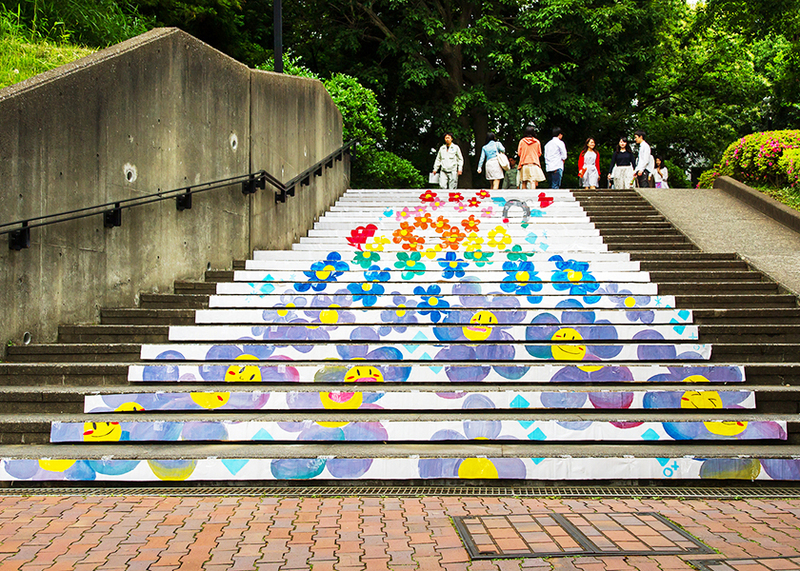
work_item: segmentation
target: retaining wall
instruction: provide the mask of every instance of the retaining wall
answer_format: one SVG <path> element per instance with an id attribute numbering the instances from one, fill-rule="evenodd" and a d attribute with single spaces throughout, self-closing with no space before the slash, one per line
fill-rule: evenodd
<path id="1" fill-rule="evenodd" d="M 4 223 L 148 194 L 264 169 L 285 182 L 342 145 L 341 115 L 319 81 L 252 70 L 177 29 L 158 29 L 0 91 L 0 220 Z M 229 268 L 233 259 L 247 258 L 253 249 L 286 248 L 348 188 L 350 163 L 345 159 L 277 206 L 270 188 L 245 197 L 239 185 L 193 196 L 193 209 L 178 212 L 173 200 L 122 211 L 122 227 L 105 229 L 102 215 L 31 230 L 31 248 L 12 252 L 0 238 L 0 342 L 18 344 L 27 330 L 36 342 L 53 341 L 59 323 L 96 322 L 100 307 L 134 306 L 139 291 L 169 292 L 175 279 L 199 279 L 206 267 Z"/>

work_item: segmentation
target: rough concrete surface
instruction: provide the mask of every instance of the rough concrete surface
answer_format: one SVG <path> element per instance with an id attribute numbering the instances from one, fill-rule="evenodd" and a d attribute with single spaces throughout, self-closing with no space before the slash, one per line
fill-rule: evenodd
<path id="1" fill-rule="evenodd" d="M 795 294 L 800 296 L 800 234 L 719 189 L 639 189 L 639 193 L 664 215 L 696 244 L 706 252 L 736 252 L 744 259 Z"/>

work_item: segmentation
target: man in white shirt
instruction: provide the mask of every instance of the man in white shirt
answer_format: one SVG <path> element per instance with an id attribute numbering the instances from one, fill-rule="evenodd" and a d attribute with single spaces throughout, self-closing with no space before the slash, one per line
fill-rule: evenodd
<path id="1" fill-rule="evenodd" d="M 563 172 L 564 162 L 567 157 L 567 152 L 566 147 L 563 141 L 563 135 L 560 128 L 554 128 L 552 133 L 554 137 L 544 146 L 544 155 L 547 174 L 551 179 L 551 188 L 556 189 L 560 188 Z"/>
<path id="2" fill-rule="evenodd" d="M 638 145 L 638 158 L 635 173 L 640 188 L 645 188 L 650 187 L 650 180 L 651 174 L 654 169 L 654 161 L 651 152 L 650 146 L 645 140 L 645 131 L 637 130 L 634 135 L 635 141 Z"/>

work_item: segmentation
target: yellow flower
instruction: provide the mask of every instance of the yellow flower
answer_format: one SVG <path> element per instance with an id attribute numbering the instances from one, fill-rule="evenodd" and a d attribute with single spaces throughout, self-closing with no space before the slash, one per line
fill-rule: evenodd
<path id="1" fill-rule="evenodd" d="M 367 251 L 376 252 L 383 252 L 385 244 L 389 244 L 390 240 L 382 235 L 377 235 L 367 239 L 366 244 L 365 242 L 364 247 Z"/>
<path id="2" fill-rule="evenodd" d="M 501 226 L 497 226 L 495 229 L 490 231 L 488 236 L 489 238 L 488 246 L 491 247 L 496 248 L 500 251 L 506 250 L 504 249 L 512 243 L 511 237 L 506 233 L 506 229 Z"/>

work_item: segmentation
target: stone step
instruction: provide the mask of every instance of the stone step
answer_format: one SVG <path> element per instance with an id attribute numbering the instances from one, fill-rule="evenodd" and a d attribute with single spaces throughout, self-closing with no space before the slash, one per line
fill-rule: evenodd
<path id="1" fill-rule="evenodd" d="M 669 261 L 685 263 L 709 263 L 731 261 L 738 263 L 744 263 L 736 253 L 709 253 L 698 250 L 688 251 L 680 251 L 644 251 L 630 252 L 629 255 L 631 260 L 646 262 L 665 262 Z"/>
<path id="2" fill-rule="evenodd" d="M 191 309 L 154 309 L 132 308 L 117 308 L 113 309 L 100 309 L 100 320 L 103 325 L 185 325 L 194 323 L 195 310 Z"/>
<path id="3" fill-rule="evenodd" d="M 659 283 L 658 288 L 659 293 L 665 295 L 674 295 L 678 296 L 685 293 L 700 295 L 707 293 L 716 292 L 717 295 L 722 295 L 738 293 L 745 294 L 778 294 L 779 290 L 778 286 L 775 282 L 759 281 L 721 281 L 717 282 L 711 281 L 695 282 L 681 281 L 679 282 L 665 282 Z"/>
<path id="4" fill-rule="evenodd" d="M 675 297 L 675 306 L 687 309 L 729 309 L 752 308 L 797 308 L 797 298 L 789 294 L 748 294 L 743 292 L 736 294 L 717 294 L 701 295 L 681 294 Z"/>
<path id="5" fill-rule="evenodd" d="M 117 387 L 127 385 L 128 369 L 128 363 L 68 363 L 64 362 L 48 363 L 0 363 L 0 387 L 39 387 L 43 386 L 54 387 L 90 386 L 97 387 L 112 386 Z"/>
<path id="6" fill-rule="evenodd" d="M 215 283 L 220 282 L 227 282 L 233 280 L 234 272 L 236 270 L 207 270 L 204 275 L 204 282 L 211 282 Z M 246 268 L 242 267 L 241 270 Z"/>
<path id="7" fill-rule="evenodd" d="M 140 295 L 140 300 L 139 304 L 142 309 L 200 309 L 208 307 L 209 295 L 193 294 L 143 294 Z"/>
<path id="8" fill-rule="evenodd" d="M 107 325 L 61 325 L 58 329 L 58 342 L 70 344 L 79 343 L 155 343 L 167 341 L 170 327 L 166 325 Z"/>
<path id="9" fill-rule="evenodd" d="M 759 308 L 721 309 L 715 310 L 697 309 L 693 311 L 693 322 L 700 324 L 747 324 L 758 325 L 800 323 L 800 307 L 790 308 L 775 308 L 771 309 Z"/>
<path id="10" fill-rule="evenodd" d="M 651 255 L 650 259 L 642 260 L 636 260 L 639 264 L 640 270 L 654 272 L 698 272 L 702 273 L 713 272 L 749 272 L 753 271 L 757 274 L 764 275 L 759 272 L 751 269 L 746 262 L 739 260 L 682 260 L 668 259 L 660 260 Z"/>
<path id="11" fill-rule="evenodd" d="M 786 342 L 750 343 L 738 342 L 714 342 L 712 361 L 728 362 L 732 360 L 743 363 L 760 363 L 793 362 L 797 361 L 800 354 L 800 343 Z"/>
<path id="12" fill-rule="evenodd" d="M 653 251 L 654 250 L 662 250 L 677 251 L 682 250 L 689 251 L 698 249 L 695 245 L 689 242 L 676 241 L 666 242 L 616 242 L 612 240 L 607 240 L 606 245 L 609 251 L 622 251 L 633 252 L 639 250 Z"/>
<path id="13" fill-rule="evenodd" d="M 43 363 L 101 363 L 138 362 L 141 349 L 141 344 L 119 343 L 96 343 L 94 344 L 33 344 L 25 346 L 9 347 L 7 351 L 7 357 L 10 362 Z"/>
<path id="14" fill-rule="evenodd" d="M 215 282 L 195 282 L 179 280 L 174 282 L 174 293 L 180 295 L 210 295 L 216 293 L 217 283 Z"/>
<path id="15" fill-rule="evenodd" d="M 796 480 L 800 475 L 796 457 L 800 456 L 800 445 L 766 446 L 762 443 L 740 443 L 732 447 L 723 447 L 716 443 L 679 442 L 648 444 L 603 444 L 560 443 L 557 447 L 547 443 L 481 443 L 445 444 L 360 444 L 356 446 L 307 443 L 302 446 L 263 443 L 253 444 L 188 444 L 178 443 L 157 447 L 146 444 L 115 446 L 112 457 L 109 444 L 19 445 L 0 445 L 0 457 L 6 458 L 0 469 L 0 479 L 70 481 L 82 480 L 131 482 L 194 481 L 245 481 L 333 479 L 360 480 L 378 485 L 434 479 L 442 481 L 469 480 L 497 485 L 497 480 L 564 481 L 602 478 L 613 480 L 620 485 L 625 482 L 645 484 L 651 481 L 678 480 Z"/>
<path id="16" fill-rule="evenodd" d="M 716 344 L 721 343 L 740 343 L 744 341 L 752 343 L 800 343 L 800 324 L 767 324 L 761 325 L 748 323 L 731 325 L 725 324 L 703 325 L 699 326 L 700 339 L 704 342 Z"/>
<path id="17" fill-rule="evenodd" d="M 689 282 L 709 282 L 713 281 L 728 282 L 741 281 L 755 283 L 769 279 L 760 272 L 749 270 L 742 270 L 738 269 L 734 270 L 696 269 L 684 269 L 680 270 L 663 270 L 649 271 L 649 276 L 652 281 L 660 283 Z"/>

